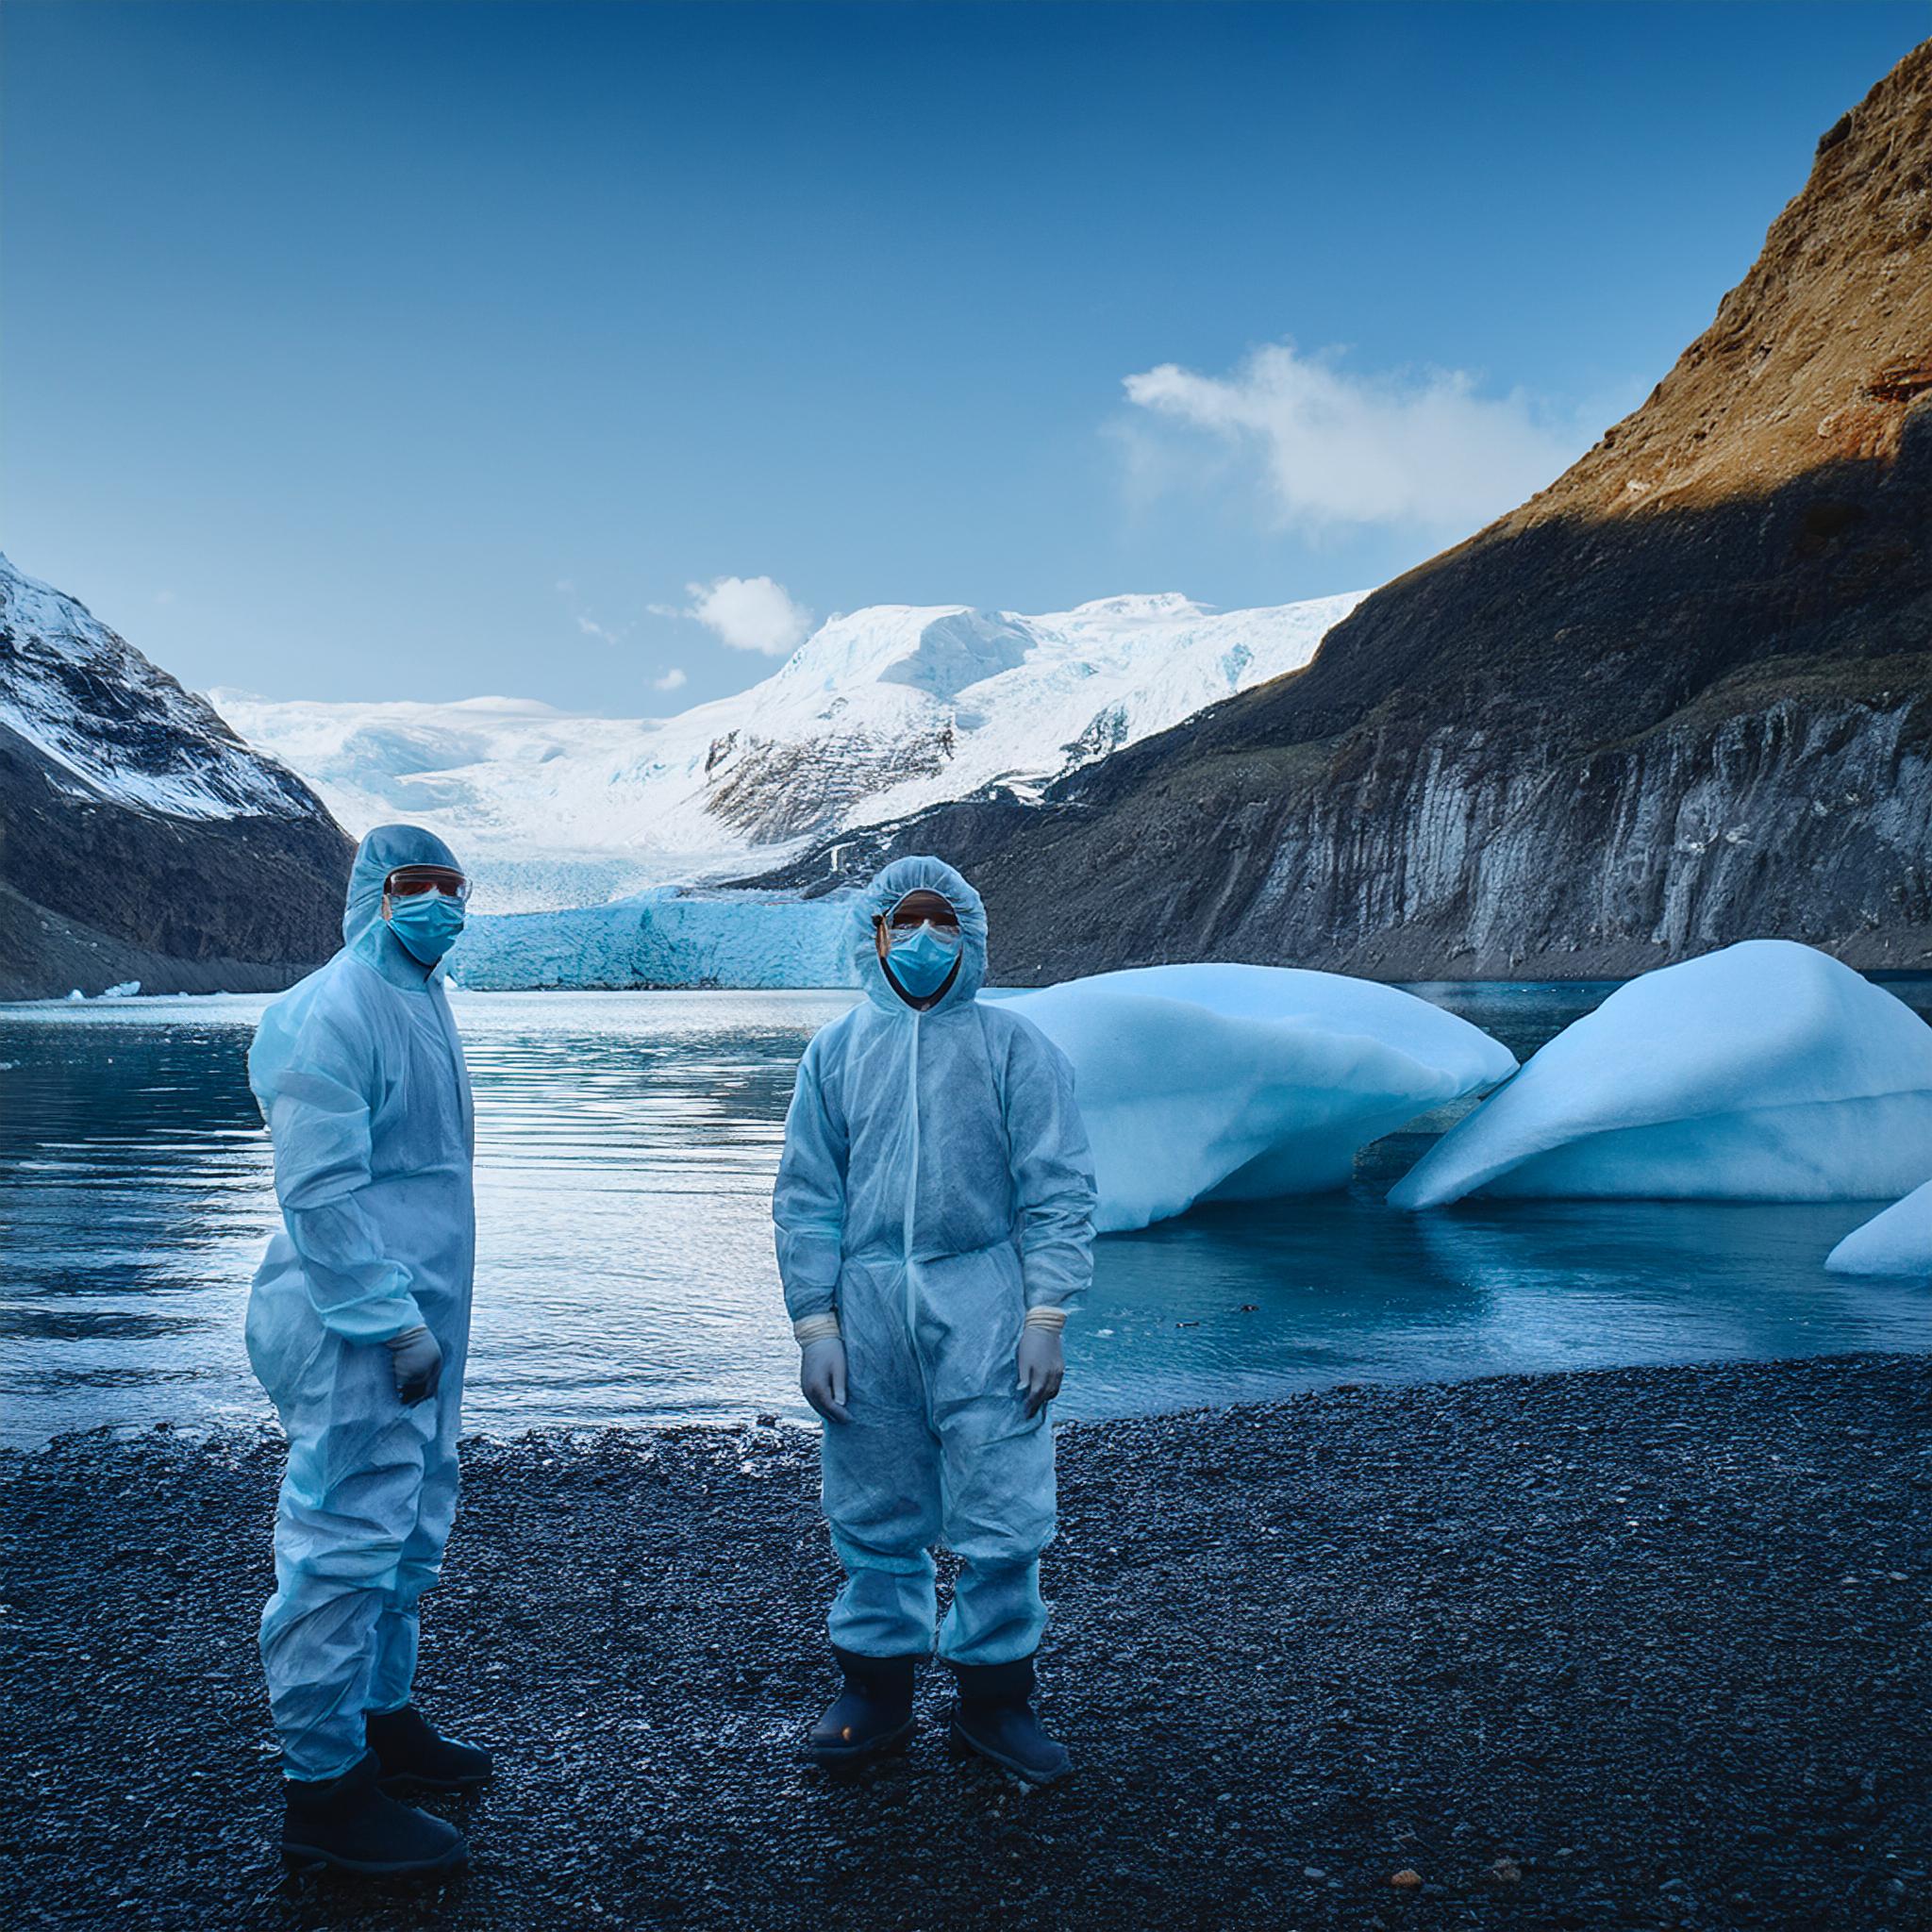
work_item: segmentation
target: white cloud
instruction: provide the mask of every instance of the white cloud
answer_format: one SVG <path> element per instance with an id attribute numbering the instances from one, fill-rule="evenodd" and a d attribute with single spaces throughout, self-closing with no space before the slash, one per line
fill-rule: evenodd
<path id="1" fill-rule="evenodd" d="M 686 588 L 692 604 L 676 613 L 703 623 L 728 647 L 774 656 L 787 656 L 802 642 L 811 627 L 811 613 L 793 600 L 784 588 L 767 575 L 752 577 L 722 576 L 708 584 L 691 583 Z"/>
<path id="2" fill-rule="evenodd" d="M 611 630 L 587 614 L 578 612 L 575 621 L 580 632 L 612 645 L 621 644 L 628 630 Z"/>
<path id="3" fill-rule="evenodd" d="M 672 691 L 683 688 L 688 682 L 687 673 L 680 667 L 673 667 L 652 681 L 653 689 L 661 691 Z"/>
<path id="4" fill-rule="evenodd" d="M 1338 351 L 1304 357 L 1289 342 L 1257 349 L 1227 376 L 1208 376 L 1168 363 L 1124 378 L 1128 400 L 1164 422 L 1209 435 L 1221 445 L 1258 458 L 1267 503 L 1277 524 L 1314 532 L 1364 525 L 1419 525 L 1440 529 L 1472 530 L 1551 482 L 1591 442 L 1593 433 L 1537 404 L 1521 391 L 1485 397 L 1468 372 L 1434 369 L 1357 375 L 1342 369 Z M 1199 453 L 1164 437 L 1153 447 L 1143 425 L 1127 439 L 1129 490 L 1138 496 L 1200 475 Z"/>

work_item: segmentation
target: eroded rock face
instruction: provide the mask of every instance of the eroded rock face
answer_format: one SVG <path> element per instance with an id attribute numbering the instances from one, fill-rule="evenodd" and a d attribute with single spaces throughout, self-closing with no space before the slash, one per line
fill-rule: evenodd
<path id="1" fill-rule="evenodd" d="M 958 808 L 920 817 L 863 858 L 938 849 L 970 870 L 989 901 L 1000 977 L 1022 982 L 1166 959 L 1234 958 L 1400 976 L 1621 975 L 1755 935 L 1805 939 L 1860 967 L 1932 965 L 1932 42 L 1909 55 L 1823 143 L 1809 183 L 1772 227 L 1762 258 L 1651 398 L 1547 491 L 1478 535 L 1375 593 L 1332 630 L 1307 670 L 1258 687 L 1058 782 L 1037 809 Z"/>
<path id="2" fill-rule="evenodd" d="M 238 739 L 212 710 L 69 597 L 23 576 L 0 558 L 0 1000 L 54 996 L 138 979 L 146 992 L 266 990 L 288 984 L 335 951 L 353 845 L 300 778 Z"/>

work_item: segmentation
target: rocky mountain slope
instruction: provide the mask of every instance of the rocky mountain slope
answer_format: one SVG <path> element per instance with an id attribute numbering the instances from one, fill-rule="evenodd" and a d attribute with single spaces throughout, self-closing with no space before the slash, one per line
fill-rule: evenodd
<path id="1" fill-rule="evenodd" d="M 139 979 L 144 991 L 257 990 L 288 984 L 340 943 L 338 924 L 352 847 L 313 792 L 289 770 L 242 742 L 216 714 L 70 597 L 25 576 L 0 557 L 0 999 L 44 997 Z"/>
<path id="2" fill-rule="evenodd" d="M 1821 141 L 1807 184 L 1772 226 L 1759 260 L 1649 398 L 1544 493 L 1369 598 L 1329 634 L 1308 668 L 1247 692 L 1055 785 L 1037 807 L 992 803 L 923 815 L 865 852 L 935 848 L 970 866 L 991 904 L 1001 976 L 1018 982 L 1166 958 L 1236 958 L 1400 976 L 1621 975 L 1755 934 L 1802 938 L 1863 967 L 1932 967 L 1932 42 L 1914 51 Z M 824 858 L 792 869 L 800 883 L 833 872 Z"/>
<path id="3" fill-rule="evenodd" d="M 450 705 L 283 703 L 222 690 L 212 699 L 234 727 L 300 770 L 352 829 L 401 816 L 442 830 L 477 874 L 489 910 L 536 910 L 591 905 L 658 883 L 711 878 L 783 859 L 813 841 L 899 819 L 935 803 L 982 794 L 1032 799 L 1046 783 L 1259 681 L 1307 663 L 1324 633 L 1359 601 L 1350 594 L 1266 609 L 1215 613 L 1176 595 L 1121 596 L 1039 617 L 951 607 L 876 606 L 827 621 L 771 676 L 746 691 L 661 721 L 574 717 L 528 701 L 485 697 Z"/>

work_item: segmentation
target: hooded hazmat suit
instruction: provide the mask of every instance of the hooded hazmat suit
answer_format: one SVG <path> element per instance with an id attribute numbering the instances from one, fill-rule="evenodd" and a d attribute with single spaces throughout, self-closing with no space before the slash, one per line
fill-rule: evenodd
<path id="1" fill-rule="evenodd" d="M 846 1352 L 849 1422 L 824 1424 L 822 1441 L 824 1509 L 847 1577 L 827 1620 L 834 1645 L 864 1657 L 927 1655 L 935 1641 L 934 1543 L 943 1540 L 963 1565 L 938 1645 L 947 1662 L 971 1666 L 1007 1663 L 1033 1654 L 1047 1621 L 1037 1574 L 1056 1515 L 1053 1438 L 1045 1409 L 1029 1418 L 1015 1382 L 1018 1343 L 1028 1308 L 1064 1309 L 1091 1280 L 1094 1183 L 1068 1060 L 1028 1020 L 976 997 L 986 971 L 987 923 L 981 898 L 953 868 L 932 858 L 908 858 L 887 866 L 856 904 L 851 941 L 866 1000 L 813 1037 L 799 1069 L 773 1203 L 777 1252 L 788 1310 L 795 1324 L 835 1315 Z M 962 950 L 958 975 L 929 1010 L 916 1011 L 886 978 L 875 951 L 874 920 L 920 889 L 942 893 L 958 914 Z"/>
<path id="2" fill-rule="evenodd" d="M 413 827 L 390 824 L 368 833 L 356 857 L 342 925 L 345 948 L 266 1009 L 248 1057 L 249 1080 L 273 1135 L 275 1186 L 284 1219 L 255 1278 L 246 1317 L 250 1363 L 275 1403 L 291 1447 L 274 1533 L 277 1587 L 261 1618 L 260 1647 L 287 1775 L 303 1780 L 331 1779 L 363 1757 L 365 1714 L 408 1704 L 416 1658 L 418 1597 L 436 1579 L 457 1501 L 458 1414 L 470 1321 L 474 1253 L 473 1116 L 469 1079 L 438 966 L 428 969 L 407 952 L 380 914 L 383 880 L 403 864 L 457 865 L 442 841 Z M 385 1341 L 422 1324 L 443 1351 L 441 1384 L 432 1399 L 405 1407 Z"/>

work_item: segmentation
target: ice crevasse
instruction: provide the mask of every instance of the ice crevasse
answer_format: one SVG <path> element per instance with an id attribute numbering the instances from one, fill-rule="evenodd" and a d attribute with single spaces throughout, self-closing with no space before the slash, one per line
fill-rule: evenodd
<path id="1" fill-rule="evenodd" d="M 1207 1200 L 1242 1200 L 1327 1191 L 1348 1183 L 1357 1149 L 1425 1112 L 1506 1079 L 1517 1064 L 1508 1050 L 1476 1026 L 1394 987 L 1327 973 L 1242 964 L 1194 964 L 1125 969 L 1032 991 L 988 992 L 1033 1021 L 1073 1061 L 1079 1107 L 1094 1150 L 1101 1232 L 1140 1228 Z"/>
<path id="2" fill-rule="evenodd" d="M 1510 1082 L 1448 1132 L 1391 1191 L 1391 1204 L 1411 1210 L 1440 1207 L 1472 1194 L 1807 1201 L 1896 1197 L 1932 1177 L 1932 1028 L 1901 1001 L 1824 953 L 1792 941 L 1747 941 L 1635 978 L 1546 1044 Z"/>

